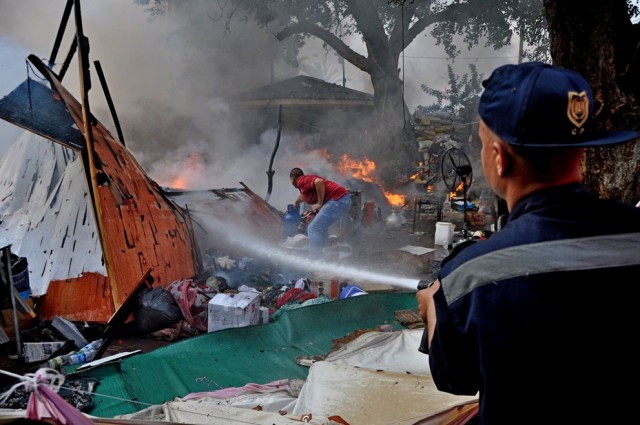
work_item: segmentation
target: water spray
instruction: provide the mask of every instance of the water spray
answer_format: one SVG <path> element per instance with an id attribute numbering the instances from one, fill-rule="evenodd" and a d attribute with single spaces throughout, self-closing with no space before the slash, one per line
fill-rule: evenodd
<path id="1" fill-rule="evenodd" d="M 249 242 L 243 241 L 240 245 L 257 256 L 273 260 L 299 269 L 326 274 L 328 270 L 333 274 L 346 278 L 350 278 L 356 280 L 363 280 L 371 283 L 384 284 L 411 289 L 417 289 L 422 281 L 419 279 L 396 276 L 362 269 L 355 267 L 318 259 L 311 259 L 300 254 L 296 254 L 291 250 L 279 247 L 268 246 L 258 242 Z"/>
<path id="2" fill-rule="evenodd" d="M 414 290 L 427 286 L 430 282 L 421 280 L 417 278 L 410 278 L 362 269 L 357 267 L 319 259 L 312 259 L 293 249 L 283 247 L 271 242 L 264 241 L 249 233 L 247 229 L 235 224 L 210 215 L 201 215 L 199 221 L 208 227 L 215 230 L 217 235 L 236 245 L 255 256 L 275 262 L 297 269 L 326 275 L 328 273 L 345 278 L 364 281 L 376 284 L 384 284 Z"/>

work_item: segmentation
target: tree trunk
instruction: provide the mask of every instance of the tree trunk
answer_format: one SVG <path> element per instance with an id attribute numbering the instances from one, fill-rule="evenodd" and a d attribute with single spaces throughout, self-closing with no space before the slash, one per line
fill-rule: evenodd
<path id="1" fill-rule="evenodd" d="M 625 83 L 625 77 L 632 62 L 633 53 L 638 41 L 626 12 L 626 0 L 545 0 L 544 4 L 551 42 L 551 53 L 554 64 L 580 72 L 590 83 L 596 102 L 596 121 L 600 130 L 614 130 L 618 129 L 635 130 L 639 128 L 639 110 L 637 102 L 636 83 Z M 618 146 L 587 149 L 584 158 L 584 183 L 590 191 L 601 197 L 635 205 L 640 199 L 640 143 L 632 142 Z"/>
<path id="2" fill-rule="evenodd" d="M 382 75 L 373 72 L 371 77 L 374 90 L 375 128 L 372 137 L 376 142 L 372 147 L 373 160 L 377 163 L 381 180 L 389 187 L 406 183 L 407 178 L 415 173 L 415 167 L 419 161 L 419 156 L 414 129 L 411 125 L 410 114 L 404 100 L 402 89 L 402 82 L 399 77 L 387 73 Z"/>

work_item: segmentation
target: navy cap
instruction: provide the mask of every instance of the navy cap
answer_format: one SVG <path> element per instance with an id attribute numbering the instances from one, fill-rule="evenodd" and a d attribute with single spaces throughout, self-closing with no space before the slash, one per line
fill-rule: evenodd
<path id="1" fill-rule="evenodd" d="M 536 147 L 592 147 L 617 144 L 634 140 L 639 136 L 636 131 L 612 131 L 596 133 L 593 122 L 594 100 L 589 85 L 583 77 L 576 72 L 540 62 L 530 62 L 517 65 L 506 65 L 496 68 L 489 78 L 483 82 L 484 90 L 479 102 L 479 114 L 485 124 L 507 143 L 517 146 Z"/>

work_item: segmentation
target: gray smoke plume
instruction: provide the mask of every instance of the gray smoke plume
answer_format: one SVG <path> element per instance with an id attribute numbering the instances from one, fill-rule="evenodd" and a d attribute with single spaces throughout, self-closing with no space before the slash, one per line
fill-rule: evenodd
<path id="1" fill-rule="evenodd" d="M 111 0 L 107 2 L 82 2 L 83 27 L 90 44 L 91 68 L 95 71 L 94 61 L 99 61 L 105 74 L 128 147 L 154 180 L 163 186 L 170 186 L 181 180 L 188 189 L 235 187 L 242 181 L 261 196 L 266 195 L 269 160 L 276 140 L 277 117 L 273 117 L 273 125 L 256 138 L 248 140 L 245 130 L 257 118 L 249 113 L 237 114 L 228 100 L 229 96 L 304 73 L 339 84 L 346 78 L 346 87 L 372 93 L 368 76 L 347 63 L 344 76 L 337 56 L 318 42 L 310 41 L 301 52 L 297 69 L 282 61 L 281 46 L 272 34 L 250 22 L 234 21 L 226 35 L 224 19 L 216 20 L 220 12 L 216 1 L 189 1 L 169 9 L 161 16 L 152 16 L 145 7 L 132 0 Z M 0 96 L 6 95 L 28 76 L 39 78 L 24 62 L 30 52 L 45 60 L 50 55 L 66 0 L 2 0 L 0 18 L 0 58 L 3 68 L 0 72 Z M 346 184 L 350 178 L 338 172 L 334 163 L 320 154 L 320 149 L 332 147 L 309 144 L 302 150 L 299 144 L 300 134 L 284 133 L 273 166 L 275 172 L 270 203 L 281 210 L 298 195 L 289 182 L 288 172 L 294 165 Z M 428 59 L 445 56 L 427 35 L 418 38 L 406 51 L 402 61 L 406 100 L 411 111 L 419 104 L 431 103 L 419 87 L 424 84 L 444 89 L 446 82 L 446 60 Z M 92 71 L 91 110 L 116 136 L 116 132 L 96 73 Z M 0 149 L 3 154 L 21 132 L 15 126 L 1 121 L 0 126 Z M 75 27 L 72 14 L 56 60 L 56 71 L 67 54 Z M 62 83 L 78 97 L 78 72 L 75 59 Z M 350 137 L 336 137 L 334 161 L 343 152 L 358 153 L 359 146 L 349 144 Z M 492 69 L 497 64 L 516 60 L 490 52 L 499 59 L 478 63 L 481 72 Z M 356 50 L 366 53 L 356 37 L 349 40 Z M 354 129 L 338 129 L 345 134 Z M 466 70 L 466 61 L 460 67 Z"/>

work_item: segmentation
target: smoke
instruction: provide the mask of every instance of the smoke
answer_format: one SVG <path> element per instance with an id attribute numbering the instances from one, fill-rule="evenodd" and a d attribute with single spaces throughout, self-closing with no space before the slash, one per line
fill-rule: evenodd
<path id="1" fill-rule="evenodd" d="M 275 149 L 277 122 L 276 116 L 266 130 L 256 136 L 249 131 L 257 118 L 250 110 L 237 114 L 227 100 L 232 95 L 301 74 L 306 74 L 340 84 L 345 77 L 349 88 L 372 93 L 369 77 L 347 62 L 343 70 L 337 56 L 312 38 L 301 52 L 299 69 L 293 68 L 282 61 L 282 46 L 268 30 L 258 28 L 253 22 L 234 21 L 228 28 L 219 8 L 221 2 L 199 1 L 173 2 L 163 16 L 154 16 L 134 0 L 111 0 L 107 2 L 81 2 L 84 33 L 89 38 L 92 82 L 90 105 L 95 116 L 116 135 L 115 127 L 95 70 L 94 61 L 100 61 L 123 131 L 126 145 L 154 180 L 167 187 L 180 179 L 189 189 L 235 187 L 242 181 L 260 196 L 267 196 L 269 160 Z M 18 2 L 3 1 L 0 17 L 0 58 L 3 64 L 0 81 L 0 96 L 6 95 L 29 76 L 39 77 L 25 65 L 25 58 L 31 52 L 42 58 L 49 58 L 67 0 L 22 0 Z M 328 122 L 321 124 L 337 130 L 335 140 L 315 140 L 306 133 L 284 132 L 273 165 L 273 188 L 269 202 L 281 211 L 298 195 L 288 180 L 288 172 L 294 165 L 342 183 L 346 180 L 326 158 L 319 154 L 321 147 L 332 147 L 337 158 L 344 151 L 356 156 L 367 145 L 367 137 L 353 137 L 352 121 L 346 118 L 344 122 Z M 408 48 L 402 63 L 406 99 L 411 110 L 419 104 L 428 103 L 418 86 L 426 82 L 434 88 L 446 84 L 446 62 L 421 59 L 443 54 L 428 38 L 420 37 Z M 53 70 L 58 70 L 68 51 L 75 26 L 72 12 Z M 0 148 L 13 142 L 21 130 L 0 120 Z M 63 83 L 73 93 L 79 94 L 77 60 L 73 59 Z M 354 36 L 346 40 L 357 51 L 366 54 L 366 50 Z"/>

